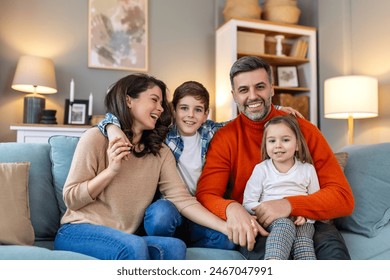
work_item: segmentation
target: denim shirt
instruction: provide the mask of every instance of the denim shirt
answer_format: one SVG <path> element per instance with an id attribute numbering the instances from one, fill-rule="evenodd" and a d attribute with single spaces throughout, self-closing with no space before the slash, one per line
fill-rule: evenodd
<path id="1" fill-rule="evenodd" d="M 215 133 L 219 129 L 229 122 L 218 123 L 211 120 L 206 120 L 198 130 L 197 132 L 201 135 L 201 147 L 202 167 L 205 162 L 205 158 L 208 148 L 209 144 Z M 172 151 L 175 157 L 176 161 L 178 161 L 183 151 L 184 147 L 183 141 L 176 125 L 176 124 L 171 126 L 166 138 L 165 142 Z"/>

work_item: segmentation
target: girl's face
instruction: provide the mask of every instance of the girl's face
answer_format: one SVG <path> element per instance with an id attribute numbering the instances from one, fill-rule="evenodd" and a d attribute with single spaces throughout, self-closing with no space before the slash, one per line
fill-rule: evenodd
<path id="1" fill-rule="evenodd" d="M 133 127 L 134 133 L 141 133 L 145 130 L 151 130 L 155 128 L 156 123 L 158 119 L 161 115 L 164 110 L 162 106 L 163 98 L 161 89 L 157 85 L 141 93 L 138 98 L 132 98 L 129 96 L 127 96 L 127 105 L 134 120 L 134 124 Z"/>
<path id="2" fill-rule="evenodd" d="M 294 153 L 298 150 L 298 146 L 296 137 L 294 133 L 286 124 L 282 123 L 274 124 L 268 126 L 266 130 L 266 149 L 268 156 L 272 159 L 274 163 L 277 167 L 282 165 L 292 167 L 294 164 Z"/>
<path id="3" fill-rule="evenodd" d="M 178 128 L 179 132 L 182 136 L 191 136 L 195 134 L 202 124 L 206 121 L 208 113 L 204 107 L 204 103 L 200 100 L 195 99 L 193 96 L 186 96 L 179 100 L 176 106 L 174 114 L 175 114 L 175 121 Z"/>

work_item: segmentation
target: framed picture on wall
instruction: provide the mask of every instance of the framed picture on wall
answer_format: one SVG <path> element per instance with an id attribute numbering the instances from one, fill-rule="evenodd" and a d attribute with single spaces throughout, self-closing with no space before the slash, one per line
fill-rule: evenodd
<path id="1" fill-rule="evenodd" d="M 275 69 L 277 69 L 277 78 L 278 86 L 283 87 L 298 87 L 299 85 L 298 78 L 298 74 L 297 67 L 295 66 L 279 66 Z"/>
<path id="2" fill-rule="evenodd" d="M 89 0 L 89 26 L 88 55 L 88 66 L 92 68 L 99 68 L 121 70 L 148 71 L 148 0 L 130 0 L 126 1 L 108 0 Z"/>
<path id="3" fill-rule="evenodd" d="M 87 125 L 89 121 L 88 116 L 88 110 L 89 100 L 74 100 L 74 101 L 71 107 L 70 104 L 69 99 L 65 100 L 64 120 L 64 124 L 70 124 Z"/>

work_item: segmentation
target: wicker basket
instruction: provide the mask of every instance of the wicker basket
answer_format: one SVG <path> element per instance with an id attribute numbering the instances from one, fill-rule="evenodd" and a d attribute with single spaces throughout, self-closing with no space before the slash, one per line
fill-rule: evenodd
<path id="1" fill-rule="evenodd" d="M 223 15 L 226 22 L 232 18 L 241 18 L 256 19 L 260 19 L 261 17 L 261 8 L 258 3 L 257 0 L 226 0 L 225 6 L 223 11 Z"/>
<path id="2" fill-rule="evenodd" d="M 289 6 L 267 6 L 263 13 L 263 18 L 266 20 L 277 22 L 292 24 L 297 24 L 298 22 L 301 11 L 298 7 L 287 5 Z"/>
<path id="3" fill-rule="evenodd" d="M 266 10 L 268 7 L 275 6 L 297 6 L 297 1 L 295 0 L 265 0 L 264 7 Z"/>

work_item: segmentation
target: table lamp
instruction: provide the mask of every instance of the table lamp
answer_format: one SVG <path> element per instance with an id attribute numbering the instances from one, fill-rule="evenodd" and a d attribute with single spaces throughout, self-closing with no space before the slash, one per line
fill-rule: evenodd
<path id="1" fill-rule="evenodd" d="M 325 118 L 342 119 L 348 119 L 348 143 L 353 145 L 353 123 L 354 119 L 370 118 L 378 116 L 378 83 L 377 79 L 371 77 L 358 75 L 351 75 L 349 76 L 344 76 L 336 77 L 325 80 L 324 87 L 324 114 Z"/>
<path id="2" fill-rule="evenodd" d="M 31 93 L 25 96 L 24 101 L 24 110 L 23 123 L 39 123 L 45 106 L 45 98 L 41 94 L 52 94 L 57 92 L 54 64 L 51 59 L 34 56 L 26 56 L 21 56 L 18 62 L 11 88 L 18 91 Z"/>

